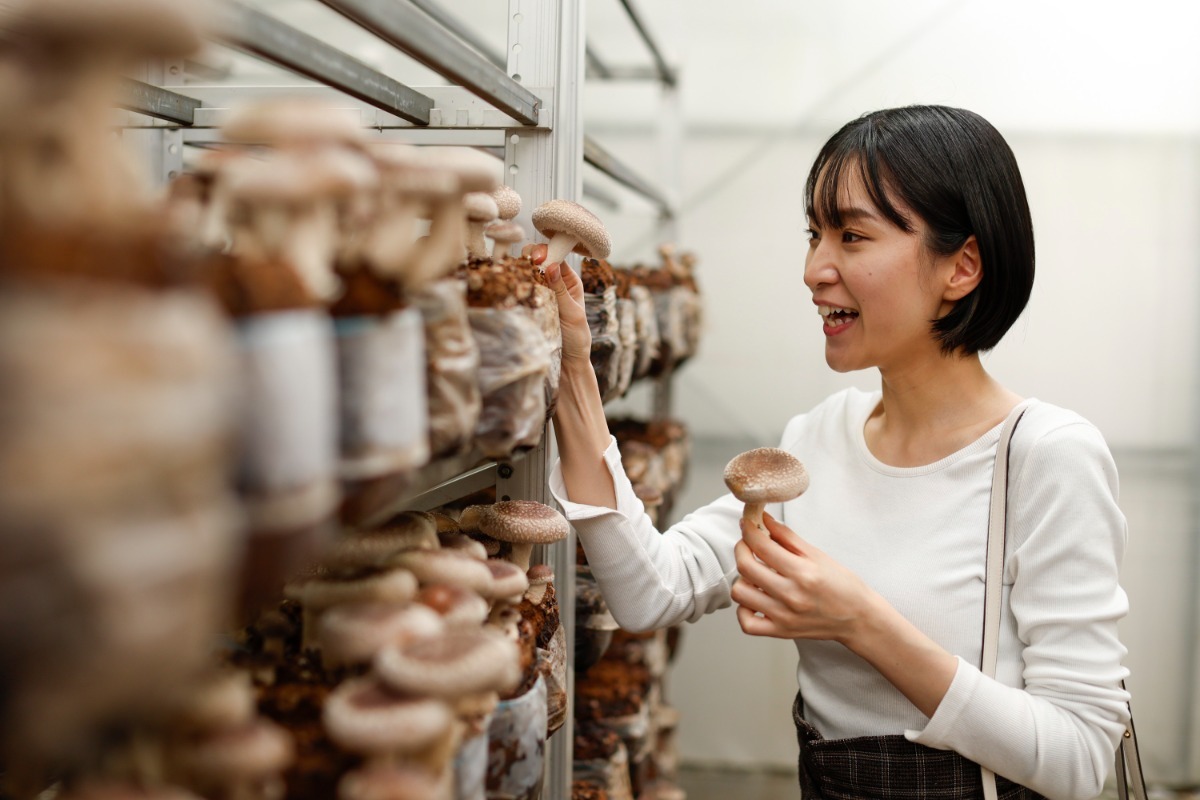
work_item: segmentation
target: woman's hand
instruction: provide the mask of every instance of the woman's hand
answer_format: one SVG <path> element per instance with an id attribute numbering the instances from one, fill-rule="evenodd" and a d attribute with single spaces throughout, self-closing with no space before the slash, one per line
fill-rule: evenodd
<path id="1" fill-rule="evenodd" d="M 731 598 L 738 604 L 737 615 L 743 631 L 751 635 L 791 639 L 833 640 L 847 644 L 861 628 L 872 607 L 875 594 L 859 577 L 765 513 L 762 528 L 742 519 L 742 539 L 734 548 L 740 578 L 731 589 Z"/>
<path id="2" fill-rule="evenodd" d="M 579 363 L 590 367 L 591 343 L 591 333 L 586 317 L 583 286 L 580 277 L 564 262 L 542 265 L 550 287 L 556 294 L 563 342 L 562 358 L 565 364 Z M 546 258 L 547 247 L 544 243 L 523 247 L 523 254 L 530 258 L 535 265 L 541 265 Z"/>

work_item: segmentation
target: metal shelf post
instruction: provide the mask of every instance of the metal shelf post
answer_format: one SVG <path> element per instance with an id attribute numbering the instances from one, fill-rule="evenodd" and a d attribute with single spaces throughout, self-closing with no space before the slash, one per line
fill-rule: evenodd
<path id="1" fill-rule="evenodd" d="M 582 0 L 508 0 L 508 75 L 514 80 L 529 86 L 550 87 L 552 115 L 548 129 L 512 128 L 505 133 L 505 181 L 521 195 L 523 204 L 518 220 L 533 237 L 531 215 L 534 208 L 553 198 L 577 201 L 581 195 L 583 148 L 581 92 L 583 80 L 585 44 Z M 569 799 L 572 776 L 574 711 L 574 665 L 569 657 L 567 672 L 568 707 L 564 726 L 549 740 L 544 797 L 550 800 Z M 573 533 L 567 540 L 547 548 L 541 558 L 554 570 L 560 615 L 565 629 L 567 654 L 574 653 L 575 549 Z M 543 502 L 552 502 L 548 494 L 548 467 L 554 457 L 553 426 L 547 425 L 541 458 L 529 457 L 507 479 L 503 478 L 497 484 L 498 495 L 524 496 Z"/>

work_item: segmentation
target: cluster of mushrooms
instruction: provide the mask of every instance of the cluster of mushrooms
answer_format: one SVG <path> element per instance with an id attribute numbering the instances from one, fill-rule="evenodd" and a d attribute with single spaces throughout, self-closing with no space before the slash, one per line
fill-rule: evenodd
<path id="1" fill-rule="evenodd" d="M 567 536 L 562 515 L 542 504 L 512 500 L 378 518 L 429 463 L 507 459 L 537 445 L 556 402 L 560 341 L 554 296 L 522 248 L 521 198 L 499 182 L 499 162 L 471 149 L 408 147 L 367 141 L 356 117 L 288 98 L 240 109 L 221 130 L 226 146 L 205 152 L 163 192 L 154 190 L 111 127 L 124 79 L 148 59 L 181 59 L 203 44 L 203 4 L 186 0 L 15 0 L 0 7 L 0 386 L 0 795 L 22 800 L 52 791 L 60 798 L 262 800 L 299 797 L 381 800 L 538 797 L 546 742 L 566 715 L 566 654 L 551 570 L 531 561 L 532 549 Z M 618 286 L 617 300 L 643 309 L 617 329 L 629 376 L 658 374 L 686 356 L 688 342 L 647 333 L 687 327 L 663 299 L 687 283 L 681 272 L 661 287 Z M 572 250 L 603 260 L 611 247 L 600 220 L 572 202 L 550 201 L 531 214 L 557 258 Z"/>
<path id="2" fill-rule="evenodd" d="M 634 381 L 650 377 L 666 377 L 696 353 L 702 329 L 702 304 L 695 276 L 696 256 L 689 252 L 676 257 L 674 245 L 665 244 L 660 247 L 661 265 L 653 268 L 637 265 L 627 267 L 615 266 L 602 258 L 585 258 L 581 266 L 587 316 L 592 335 L 591 358 L 603 400 L 607 401 L 624 396 Z"/>

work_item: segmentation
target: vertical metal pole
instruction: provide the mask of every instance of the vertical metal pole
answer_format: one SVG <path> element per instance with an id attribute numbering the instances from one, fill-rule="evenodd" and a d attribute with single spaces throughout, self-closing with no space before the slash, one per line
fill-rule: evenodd
<path id="1" fill-rule="evenodd" d="M 143 169 L 155 186 L 163 186 L 183 170 L 183 133 L 179 128 L 156 127 L 121 131 L 121 138 L 139 157 L 144 165 Z M 161 86 L 172 80 L 177 80 L 182 73 L 182 63 L 173 61 L 166 62 L 158 61 L 147 66 L 139 78 L 152 85 Z"/>
<path id="2" fill-rule="evenodd" d="M 541 96 L 543 121 L 550 124 L 549 129 L 511 129 L 506 132 L 505 157 L 505 181 L 522 196 L 522 210 L 517 220 L 532 234 L 531 216 L 533 208 L 550 199 L 579 200 L 582 187 L 582 140 L 581 93 L 584 74 L 584 0 L 509 0 L 508 75 Z M 553 568 L 561 618 L 566 634 L 568 707 L 564 726 L 549 740 L 543 796 L 552 800 L 569 800 L 571 792 L 573 749 L 574 653 L 575 547 L 573 534 L 565 541 L 545 549 L 541 559 Z M 513 465 L 511 476 L 498 482 L 497 493 L 547 502 L 546 478 L 554 451 L 551 428 L 548 424 L 541 449 Z"/>

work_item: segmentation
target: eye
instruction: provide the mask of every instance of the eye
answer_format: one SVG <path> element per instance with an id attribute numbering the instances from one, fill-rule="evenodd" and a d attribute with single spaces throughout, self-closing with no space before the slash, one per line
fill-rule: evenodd
<path id="1" fill-rule="evenodd" d="M 866 238 L 865 237 L 850 231 L 842 231 L 842 242 L 846 244 L 851 244 L 862 241 Z"/>
<path id="2" fill-rule="evenodd" d="M 807 241 L 811 244 L 815 244 L 819 240 L 820 236 L 819 232 L 811 228 L 806 228 L 804 232 Z"/>

